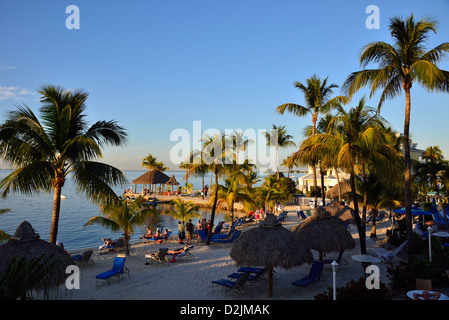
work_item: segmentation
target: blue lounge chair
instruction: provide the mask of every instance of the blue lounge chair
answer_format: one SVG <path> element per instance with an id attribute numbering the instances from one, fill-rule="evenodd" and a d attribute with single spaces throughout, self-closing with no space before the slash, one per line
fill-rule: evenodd
<path id="1" fill-rule="evenodd" d="M 314 261 L 310 270 L 309 275 L 293 282 L 292 281 L 292 285 L 303 287 L 304 287 L 320 279 L 322 272 L 324 264 L 323 263 L 318 261 Z"/>
<path id="2" fill-rule="evenodd" d="M 250 281 L 257 281 L 263 279 L 264 275 L 266 274 L 267 268 L 243 268 L 245 269 L 239 268 L 238 272 L 228 275 L 228 278 L 235 279 L 236 279 L 240 278 L 243 274 L 247 273 L 249 274 L 248 279 Z"/>
<path id="3" fill-rule="evenodd" d="M 220 221 L 218 225 L 215 228 L 213 232 L 213 234 L 219 234 L 221 231 L 223 227 L 224 221 Z"/>
<path id="4" fill-rule="evenodd" d="M 93 260 L 91 257 L 93 253 L 93 250 L 88 250 L 90 251 L 86 251 L 81 255 L 75 255 L 71 257 L 74 263 L 81 263 L 86 264 L 89 262 L 93 262 Z"/>
<path id="5" fill-rule="evenodd" d="M 121 278 L 122 273 L 127 273 L 129 278 L 130 274 L 129 273 L 129 269 L 124 266 L 125 264 L 125 256 L 123 255 L 118 255 L 118 256 L 114 258 L 114 261 L 112 269 L 108 271 L 101 273 L 96 276 L 97 284 L 98 286 L 98 280 L 106 280 L 110 285 L 110 279 L 115 276 Z"/>
<path id="6" fill-rule="evenodd" d="M 211 240 L 212 242 L 221 243 L 227 243 L 232 242 L 240 236 L 241 232 L 240 230 L 235 230 L 231 237 L 232 238 L 219 239 L 212 237 Z"/>
<path id="7" fill-rule="evenodd" d="M 243 291 L 244 290 L 244 286 L 248 278 L 249 274 L 250 273 L 244 273 L 243 275 L 234 281 L 227 279 L 221 279 L 212 281 L 212 289 L 217 286 L 221 286 L 227 289 L 225 291 L 229 290 L 234 293 L 239 293 Z"/>

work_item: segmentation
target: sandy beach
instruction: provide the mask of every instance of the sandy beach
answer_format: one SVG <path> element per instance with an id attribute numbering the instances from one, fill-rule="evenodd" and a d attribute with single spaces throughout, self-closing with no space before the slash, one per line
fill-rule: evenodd
<path id="1" fill-rule="evenodd" d="M 267 284 L 259 285 L 248 284 L 243 293 L 236 295 L 220 287 L 213 288 L 211 281 L 225 278 L 230 274 L 237 271 L 238 267 L 229 255 L 232 243 L 224 244 L 211 243 L 209 247 L 196 239 L 192 241 L 192 259 L 183 258 L 175 259 L 175 263 L 167 262 L 160 264 L 145 265 L 145 253 L 156 253 L 159 248 L 175 249 L 183 246 L 177 242 L 176 231 L 167 242 L 162 244 L 150 243 L 143 243 L 133 244 L 131 248 L 131 255 L 126 257 L 125 265 L 130 271 L 130 276 L 124 274 L 121 279 L 113 278 L 109 285 L 104 281 L 97 283 L 95 275 L 111 269 L 116 252 L 100 255 L 98 249 L 94 249 L 93 262 L 86 265 L 80 265 L 80 289 L 67 290 L 63 286 L 60 291 L 60 298 L 70 300 L 224 300 L 228 299 L 257 300 L 267 299 Z M 318 281 L 304 288 L 293 286 L 292 282 L 308 274 L 311 265 L 306 264 L 290 269 L 277 268 L 273 284 L 273 300 L 313 300 L 315 295 L 327 291 L 332 285 L 333 280 L 331 266 L 325 265 L 322 278 Z M 358 235 L 356 228 L 353 224 L 349 229 L 357 244 L 353 250 L 345 251 L 337 273 L 337 287 L 343 286 L 351 279 L 357 280 L 365 275 L 361 263 L 351 259 L 352 255 L 360 254 Z M 284 207 L 288 214 L 283 225 L 287 230 L 300 223 L 293 206 Z M 385 230 L 392 225 L 390 220 L 385 220 L 377 224 L 377 241 L 380 245 L 385 239 Z M 382 282 L 388 283 L 387 272 L 387 264 L 378 262 Z M 325 258 L 332 258 L 337 256 L 337 252 L 328 252 Z M 256 224 L 248 225 L 243 224 L 240 230 L 256 226 Z M 394 259 L 393 263 L 398 263 L 401 258 L 401 253 Z M 318 258 L 318 252 L 314 251 L 314 257 Z M 70 252 L 70 254 L 78 254 L 82 252 Z"/>

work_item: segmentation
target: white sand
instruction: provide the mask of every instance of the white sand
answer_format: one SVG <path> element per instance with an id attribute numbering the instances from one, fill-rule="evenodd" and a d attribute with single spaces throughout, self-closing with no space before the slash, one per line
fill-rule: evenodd
<path id="1" fill-rule="evenodd" d="M 219 244 L 213 243 L 209 246 L 202 244 L 201 241 L 193 240 L 192 259 L 181 258 L 172 263 L 145 265 L 145 253 L 156 253 L 160 247 L 174 249 L 183 246 L 177 243 L 176 231 L 167 243 L 132 244 L 131 255 L 126 257 L 125 265 L 130 271 L 130 278 L 126 274 L 120 279 L 114 277 L 109 285 L 103 280 L 97 288 L 95 275 L 111 269 L 115 253 L 100 255 L 98 249 L 94 250 L 94 263 L 80 266 L 81 281 L 79 290 L 61 290 L 63 298 L 77 300 L 119 300 L 123 299 L 132 300 L 210 300 L 239 299 L 252 300 L 267 299 L 267 284 L 260 285 L 248 284 L 243 294 L 236 295 L 220 287 L 212 288 L 211 281 L 227 277 L 227 275 L 237 271 L 238 267 L 229 255 L 232 244 Z M 280 268 L 275 269 L 276 273 L 273 284 L 273 299 L 313 300 L 315 295 L 328 290 L 332 285 L 332 271 L 330 265 L 325 265 L 321 280 L 303 288 L 292 286 L 292 282 L 308 274 L 311 265 L 306 264 L 288 270 Z M 356 248 L 345 252 L 337 272 L 337 287 L 343 286 L 351 279 L 357 280 L 365 275 L 360 262 L 351 259 L 351 255 L 360 254 L 359 239 L 356 227 L 352 225 L 350 231 L 356 241 Z M 285 208 L 289 213 L 283 226 L 289 229 L 299 223 L 294 207 L 290 206 Z M 377 242 L 385 241 L 385 233 L 387 228 L 392 225 L 389 219 L 377 224 Z M 385 283 L 389 282 L 386 271 L 387 267 L 386 263 L 376 263 L 380 269 L 381 281 Z M 325 258 L 335 258 L 339 253 L 329 252 Z M 396 263 L 401 260 L 400 254 L 392 261 Z M 370 233 L 371 224 L 367 228 L 367 237 Z M 315 258 L 318 252 L 313 251 Z"/>

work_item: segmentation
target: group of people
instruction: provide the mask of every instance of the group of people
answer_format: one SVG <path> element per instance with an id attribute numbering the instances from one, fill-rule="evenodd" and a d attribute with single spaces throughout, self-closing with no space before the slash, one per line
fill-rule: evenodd
<path id="1" fill-rule="evenodd" d="M 206 199 L 207 197 L 208 189 L 208 185 L 205 185 L 201 192 L 201 197 L 202 199 Z"/>
<path id="2" fill-rule="evenodd" d="M 168 233 L 168 229 L 164 229 L 166 230 L 162 233 L 162 227 L 157 228 L 155 234 L 153 234 L 151 228 L 149 227 L 147 227 L 147 233 L 143 236 L 140 238 L 149 239 L 153 238 L 152 239 L 165 237 Z"/>

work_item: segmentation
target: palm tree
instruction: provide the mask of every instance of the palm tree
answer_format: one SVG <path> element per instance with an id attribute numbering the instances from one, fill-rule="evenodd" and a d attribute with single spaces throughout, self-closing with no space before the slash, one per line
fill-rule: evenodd
<path id="1" fill-rule="evenodd" d="M 277 179 L 279 179 L 278 153 L 279 147 L 284 148 L 290 147 L 294 147 L 297 145 L 291 140 L 293 137 L 287 133 L 285 126 L 277 126 L 273 124 L 273 128 L 269 131 L 271 133 L 265 132 L 265 136 L 267 141 L 267 146 L 274 146 L 275 148 L 276 165 Z"/>
<path id="2" fill-rule="evenodd" d="M 276 202 L 281 202 L 284 200 L 282 191 L 278 182 L 279 181 L 273 174 L 264 178 L 264 181 L 261 186 L 257 188 L 257 193 L 256 197 L 258 198 L 258 202 L 263 202 L 265 205 L 265 210 L 267 210 L 271 207 L 273 207 Z"/>
<path id="3" fill-rule="evenodd" d="M 147 169 L 152 170 L 156 168 L 158 163 L 156 157 L 150 154 L 148 154 L 144 159 L 143 157 L 142 163 L 142 167 L 146 167 Z"/>
<path id="4" fill-rule="evenodd" d="M 218 186 L 218 178 L 223 172 L 226 164 L 234 163 L 235 159 L 235 154 L 226 148 L 232 144 L 225 135 L 216 133 L 212 136 L 206 135 L 201 139 L 202 144 L 203 144 L 201 152 L 197 152 L 195 159 L 201 158 L 197 163 L 206 163 L 210 171 L 214 173 L 215 181 L 215 186 Z M 218 198 L 218 187 L 215 187 L 213 196 L 215 197 L 213 202 L 210 223 L 210 229 L 212 229 L 214 222 Z M 209 233 L 206 243 L 209 246 L 212 233 Z"/>
<path id="5" fill-rule="evenodd" d="M 110 204 L 101 207 L 102 212 L 102 216 L 91 217 L 84 226 L 95 224 L 99 224 L 107 228 L 110 228 L 112 232 L 123 231 L 126 251 L 126 255 L 130 255 L 129 246 L 129 241 L 131 237 L 135 232 L 135 227 L 144 225 L 148 217 L 158 215 L 157 211 L 150 205 L 145 205 L 146 201 L 143 197 L 139 197 L 135 200 L 130 202 L 120 199 L 118 203 Z"/>
<path id="6" fill-rule="evenodd" d="M 438 162 L 443 160 L 445 158 L 444 157 L 441 150 L 439 146 L 430 146 L 428 147 L 427 147 L 422 157 L 423 160 L 433 162 Z"/>
<path id="7" fill-rule="evenodd" d="M 288 177 L 290 176 L 290 172 L 293 167 L 295 166 L 295 162 L 293 157 L 290 155 L 291 156 L 287 156 L 282 162 L 281 165 L 285 167 L 287 167 L 288 171 Z"/>
<path id="8" fill-rule="evenodd" d="M 174 206 L 175 210 L 171 209 L 166 209 L 161 212 L 161 214 L 167 214 L 172 216 L 175 218 L 184 222 L 188 219 L 193 218 L 200 217 L 199 213 L 198 212 L 199 207 L 192 202 L 194 201 L 190 201 L 186 203 L 179 199 L 174 199 L 169 203 Z"/>
<path id="9" fill-rule="evenodd" d="M 9 112 L 9 116 L 5 123 L 0 126 L 0 147 L 2 158 L 15 169 L 0 182 L 1 195 L 4 199 L 9 193 L 19 192 L 30 195 L 42 191 L 49 192 L 53 190 L 54 195 L 52 220 L 49 241 L 56 244 L 61 202 L 61 191 L 69 174 L 71 174 L 78 191 L 85 193 L 88 198 L 98 203 L 116 202 L 118 198 L 111 186 L 117 185 L 124 186 L 126 181 L 121 171 L 109 165 L 94 161 L 102 156 L 101 147 L 108 145 L 123 146 L 126 140 L 125 130 L 114 121 L 99 121 L 88 127 L 85 118 L 86 101 L 88 93 L 81 91 L 70 91 L 56 86 L 48 86 L 40 90 L 42 106 L 40 110 L 41 122 L 28 106 L 18 106 L 17 110 Z"/>
<path id="10" fill-rule="evenodd" d="M 253 139 L 249 139 L 244 137 L 244 132 L 240 130 L 235 130 L 230 138 L 232 140 L 235 151 L 236 158 L 236 162 L 239 163 L 239 152 L 241 151 L 245 151 L 249 144 L 255 143 Z"/>
<path id="11" fill-rule="evenodd" d="M 253 204 L 254 202 L 251 196 L 251 186 L 250 177 L 246 175 L 246 172 L 250 167 L 246 159 L 244 165 L 237 164 L 231 165 L 227 165 L 225 169 L 226 178 L 224 181 L 224 185 L 218 184 L 218 203 L 226 202 L 227 206 L 231 213 L 231 224 L 235 223 L 234 222 L 234 204 L 237 202 L 241 202 L 249 204 Z M 212 203 L 215 201 L 215 192 L 211 197 L 209 201 Z"/>
<path id="12" fill-rule="evenodd" d="M 383 42 L 373 42 L 364 47 L 360 59 L 361 67 L 364 68 L 372 62 L 379 64 L 379 69 L 364 69 L 350 74 L 342 87 L 351 96 L 361 88 L 367 85 L 371 85 L 371 97 L 379 88 L 383 88 L 378 107 L 379 113 L 383 102 L 387 99 L 396 97 L 404 91 L 406 100 L 405 106 L 404 137 L 405 176 L 404 187 L 404 192 L 409 255 L 413 253 L 410 180 L 411 176 L 410 142 L 409 135 L 411 108 L 411 89 L 414 82 L 418 82 L 429 91 L 449 91 L 449 72 L 438 68 L 437 64 L 443 59 L 449 50 L 449 43 L 445 42 L 428 51 L 426 49 L 425 44 L 431 31 L 436 34 L 437 22 L 429 18 L 424 17 L 419 21 L 415 20 L 413 14 L 405 20 L 400 17 L 391 17 L 389 27 L 393 41 L 393 45 Z"/>
<path id="13" fill-rule="evenodd" d="M 366 189 L 366 164 L 369 158 L 373 158 L 384 168 L 388 167 L 383 161 L 387 162 L 388 159 L 383 159 L 382 156 L 384 152 L 383 148 L 389 149 L 383 145 L 382 137 L 379 133 L 378 125 L 381 121 L 373 109 L 365 106 L 365 100 L 363 97 L 357 106 L 348 111 L 344 110 L 342 106 L 337 107 L 338 112 L 332 121 L 332 125 L 339 134 L 316 134 L 311 136 L 302 143 L 299 153 L 308 157 L 322 157 L 325 159 L 330 154 L 338 152 L 338 166 L 343 168 L 350 173 L 350 184 L 355 214 L 354 218 L 356 222 L 360 239 L 362 253 L 366 253 L 365 238 L 365 228 L 364 224 L 366 213 L 367 196 L 364 192 L 364 210 L 363 219 L 360 218 L 359 213 L 358 197 L 356 189 L 355 180 L 358 173 L 362 175 L 365 191 Z"/>
<path id="14" fill-rule="evenodd" d="M 281 105 L 276 108 L 277 113 L 283 114 L 287 111 L 292 114 L 301 117 L 311 114 L 312 116 L 312 134 L 315 134 L 317 119 L 318 121 L 318 114 L 325 114 L 332 110 L 336 105 L 347 102 L 349 98 L 342 96 L 331 98 L 334 89 L 339 87 L 335 84 L 327 85 L 328 77 L 326 77 L 323 81 L 316 75 L 314 75 L 310 78 L 306 79 L 306 83 L 305 85 L 299 82 L 295 82 L 294 86 L 303 92 L 305 100 L 305 106 L 297 105 L 299 104 L 288 103 Z M 315 190 L 317 190 L 317 182 L 315 164 L 312 164 L 313 170 L 313 177 Z M 315 191 L 315 203 L 317 203 L 317 195 Z"/>

